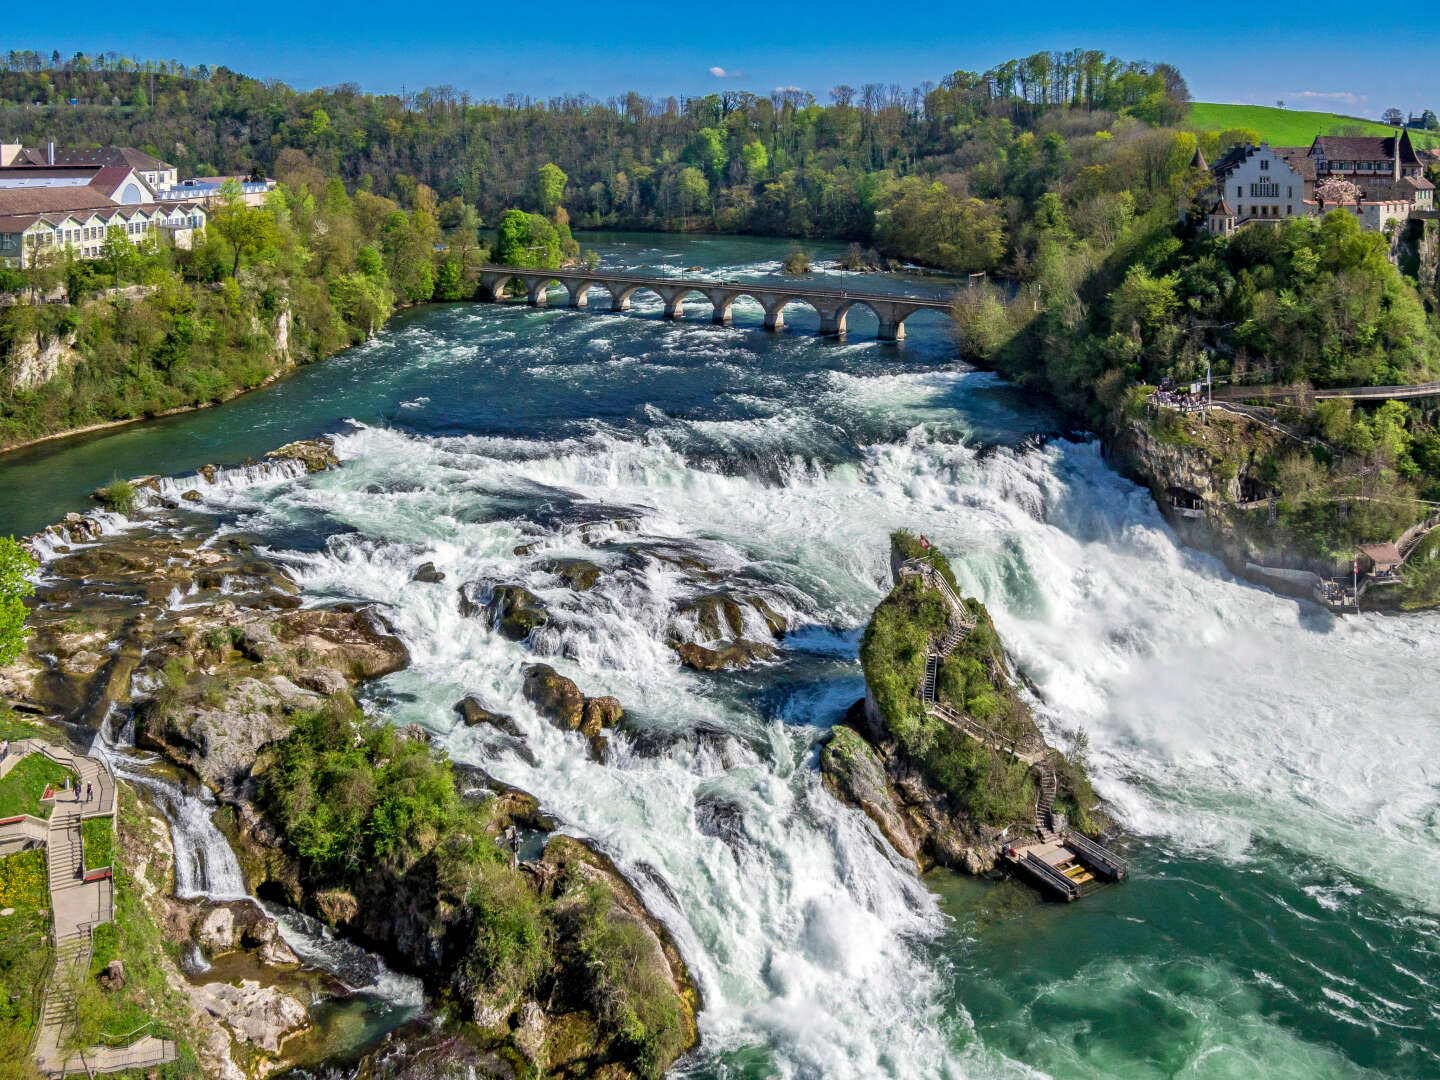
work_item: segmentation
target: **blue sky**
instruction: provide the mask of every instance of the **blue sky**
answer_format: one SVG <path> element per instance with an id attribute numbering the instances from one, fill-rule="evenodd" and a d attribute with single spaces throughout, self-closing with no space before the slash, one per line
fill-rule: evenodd
<path id="1" fill-rule="evenodd" d="M 154 5 L 143 18 L 116 17 L 115 8 L 78 0 L 59 21 L 45 5 L 17 2 L 4 21 L 3 47 L 96 51 L 226 65 L 254 76 L 279 78 L 304 89 L 349 80 L 376 92 L 448 83 L 484 99 L 512 92 L 541 98 L 584 91 L 601 98 L 631 89 L 647 94 L 697 95 L 727 86 L 766 93 L 778 86 L 799 86 L 821 97 L 837 83 L 896 82 L 908 88 L 960 68 L 980 70 L 1009 57 L 1051 48 L 1098 47 L 1123 57 L 1169 61 L 1182 69 L 1197 100 L 1249 102 L 1377 115 L 1386 107 L 1440 109 L 1440 19 L 1366 18 L 1307 19 L 1294 7 L 1235 5 L 1233 11 L 1171 3 L 1094 7 L 1043 0 L 1028 5 L 915 2 L 895 6 L 846 0 L 752 4 L 459 5 L 443 3 L 405 5 L 359 0 L 338 4 L 208 6 L 198 20 Z M 1386 31 L 1362 29 L 1383 22 L 1397 23 Z"/>

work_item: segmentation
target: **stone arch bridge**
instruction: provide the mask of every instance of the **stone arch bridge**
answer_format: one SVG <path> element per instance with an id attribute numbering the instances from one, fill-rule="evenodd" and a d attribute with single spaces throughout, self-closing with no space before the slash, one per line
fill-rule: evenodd
<path id="1" fill-rule="evenodd" d="M 610 311 L 628 311 L 634 293 L 647 289 L 662 298 L 665 318 L 681 318 L 684 299 L 697 292 L 712 304 L 714 323 L 729 324 L 733 302 L 744 295 L 756 301 L 764 310 L 764 325 L 768 330 L 784 327 L 784 307 L 795 302 L 808 304 L 820 315 L 821 335 L 845 335 L 848 312 L 855 306 L 865 306 L 877 316 L 880 340 L 897 341 L 905 337 L 905 321 L 918 310 L 948 311 L 952 303 L 949 297 L 930 298 L 758 283 L 619 274 L 601 271 L 539 270 L 499 266 L 481 267 L 479 297 L 484 300 L 500 301 L 509 282 L 517 279 L 523 284 L 530 306 L 547 306 L 550 285 L 557 284 L 566 290 L 570 308 L 588 308 L 590 290 L 598 285 L 610 295 Z"/>

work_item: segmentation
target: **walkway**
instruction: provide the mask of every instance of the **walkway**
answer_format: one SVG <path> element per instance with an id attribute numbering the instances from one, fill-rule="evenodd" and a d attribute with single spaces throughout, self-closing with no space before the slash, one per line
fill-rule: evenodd
<path id="1" fill-rule="evenodd" d="M 1440 396 L 1440 380 L 1417 384 L 1392 386 L 1357 386 L 1312 390 L 1274 384 L 1249 385 L 1233 384 L 1215 389 L 1216 396 L 1231 399 L 1285 400 L 1309 397 L 1318 400 L 1330 398 L 1348 398 L 1358 401 L 1385 401 Z"/>
<path id="2" fill-rule="evenodd" d="M 755 299 L 765 311 L 764 327 L 777 330 L 784 326 L 783 310 L 789 303 L 802 302 L 814 308 L 820 316 L 820 334 L 830 336 L 845 335 L 848 311 L 857 305 L 869 308 L 879 321 L 878 338 L 895 341 L 905 338 L 904 322 L 918 310 L 950 311 L 952 297 L 928 297 L 891 293 L 852 292 L 780 282 L 773 283 L 641 275 L 574 268 L 548 270 L 488 265 L 480 267 L 480 297 L 492 301 L 500 301 L 509 282 L 518 279 L 525 287 L 529 305 L 547 306 L 549 287 L 557 283 L 567 291 L 570 308 L 587 308 L 589 291 L 597 286 L 610 294 L 612 312 L 628 311 L 633 294 L 643 289 L 656 293 L 663 301 L 665 318 L 681 318 L 685 298 L 697 292 L 712 304 L 712 322 L 729 324 L 733 302 L 743 295 Z"/>
<path id="3" fill-rule="evenodd" d="M 1038 733 L 1030 733 L 1026 739 L 1017 741 L 938 701 L 935 689 L 939 666 L 976 626 L 975 617 L 946 579 L 931 562 L 922 558 L 906 561 L 899 569 L 900 576 L 918 575 L 926 585 L 939 591 L 948 609 L 948 628 L 944 637 L 933 643 L 928 655 L 920 689 L 921 702 L 927 713 L 963 734 L 997 751 L 1008 754 L 1035 769 L 1040 779 L 1040 792 L 1035 809 L 1034 825 L 1036 834 L 1044 844 L 1060 841 L 1063 828 L 1056 830 L 1053 807 L 1058 788 L 1058 780 L 1047 748 Z"/>
<path id="4" fill-rule="evenodd" d="M 93 1047 L 66 1057 L 63 1049 L 66 1033 L 75 1021 L 75 987 L 89 977 L 93 927 L 113 920 L 113 867 L 99 868 L 85 874 L 81 822 L 88 818 L 105 817 L 114 820 L 116 791 L 114 779 L 104 761 L 74 753 L 39 739 L 25 739 L 12 743 L 6 760 L 0 763 L 0 777 L 26 755 L 36 752 L 73 771 L 78 778 L 74 789 L 57 791 L 44 836 L 56 953 L 54 969 L 44 995 L 34 1054 L 35 1067 L 44 1075 L 56 1077 L 79 1073 L 94 1074 L 162 1064 L 176 1059 L 175 1042 L 147 1036 L 124 1048 Z M 0 827 L 35 838 L 35 824 L 43 818 L 12 819 Z M 86 784 L 92 785 L 91 799 L 84 799 Z"/>

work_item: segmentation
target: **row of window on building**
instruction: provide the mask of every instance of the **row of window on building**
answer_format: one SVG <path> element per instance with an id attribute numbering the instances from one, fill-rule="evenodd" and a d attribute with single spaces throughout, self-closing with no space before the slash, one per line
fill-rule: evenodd
<path id="1" fill-rule="evenodd" d="M 32 246 L 43 246 L 53 244 L 73 244 L 85 241 L 103 239 L 111 228 L 119 228 L 129 236 L 137 236 L 161 226 L 176 228 L 200 228 L 200 215 L 192 214 L 181 217 L 151 221 L 132 221 L 116 226 L 89 226 L 59 230 L 46 233 L 30 234 L 29 239 Z"/>

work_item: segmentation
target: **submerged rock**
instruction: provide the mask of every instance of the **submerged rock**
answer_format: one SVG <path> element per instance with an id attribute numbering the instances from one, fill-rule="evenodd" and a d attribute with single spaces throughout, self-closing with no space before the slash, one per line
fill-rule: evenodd
<path id="1" fill-rule="evenodd" d="M 453 707 L 467 726 L 474 726 L 485 724 L 495 727 L 505 733 L 517 738 L 523 738 L 523 733 L 513 719 L 508 715 L 488 710 L 474 695 L 468 695 L 456 703 Z"/>
<path id="2" fill-rule="evenodd" d="M 602 569 L 596 564 L 588 560 L 568 558 L 558 558 L 540 562 L 540 570 L 554 574 L 562 579 L 568 587 L 578 592 L 587 591 L 597 583 Z"/>
<path id="3" fill-rule="evenodd" d="M 439 583 L 445 580 L 446 574 L 436 568 L 433 562 L 425 562 L 418 567 L 412 575 L 411 580 L 424 583 Z"/>
<path id="4" fill-rule="evenodd" d="M 483 613 L 487 616 L 490 626 L 512 641 L 523 641 L 536 629 L 549 623 L 549 613 L 540 599 L 522 585 L 501 585 L 492 587 L 482 582 L 468 582 L 460 588 L 458 606 L 460 614 L 465 617 L 475 617 Z"/>
<path id="5" fill-rule="evenodd" d="M 698 671 L 711 672 L 726 669 L 747 667 L 757 662 L 773 658 L 777 652 L 774 647 L 764 643 L 739 640 L 713 642 L 713 647 L 686 641 L 669 643 L 684 665 Z"/>

